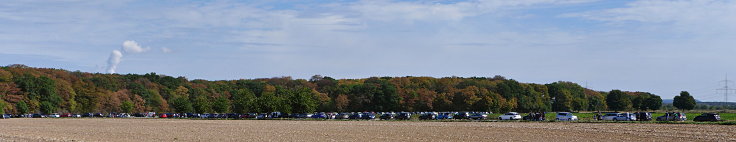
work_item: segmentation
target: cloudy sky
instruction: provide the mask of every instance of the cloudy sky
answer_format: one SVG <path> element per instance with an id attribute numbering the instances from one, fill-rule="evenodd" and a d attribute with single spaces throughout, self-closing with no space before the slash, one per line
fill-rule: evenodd
<path id="1" fill-rule="evenodd" d="M 153 72 L 174 76 L 185 76 L 190 79 L 203 79 L 214 80 L 287 76 L 306 78 L 316 74 L 338 78 L 362 78 L 374 76 L 430 76 L 434 77 L 457 76 L 465 77 L 502 75 L 522 82 L 547 83 L 562 80 L 576 82 L 597 90 L 616 89 L 651 92 L 670 99 L 682 90 L 690 91 L 697 99 L 709 101 L 722 101 L 722 95 L 715 95 L 720 82 L 728 72 L 736 78 L 736 10 L 736 1 L 728 0 L 431 0 L 421 1 L 399 0 L 286 0 L 201 1 L 167 0 L 153 2 L 142 0 L 94 1 L 78 0 L 15 0 L 0 2 L 0 65 L 18 64 L 89 72 L 144 73 Z"/>

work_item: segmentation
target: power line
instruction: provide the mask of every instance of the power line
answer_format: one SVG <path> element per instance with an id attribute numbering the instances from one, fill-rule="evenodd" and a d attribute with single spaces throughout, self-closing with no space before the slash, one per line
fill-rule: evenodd
<path id="1" fill-rule="evenodd" d="M 728 79 L 728 74 L 726 74 L 725 79 L 726 80 L 719 81 L 724 83 L 724 87 L 717 89 L 715 90 L 718 91 L 722 91 L 724 98 L 724 102 L 728 102 L 728 98 L 729 92 L 736 90 L 736 89 L 731 89 L 729 86 L 729 82 L 733 83 L 734 82 Z"/>

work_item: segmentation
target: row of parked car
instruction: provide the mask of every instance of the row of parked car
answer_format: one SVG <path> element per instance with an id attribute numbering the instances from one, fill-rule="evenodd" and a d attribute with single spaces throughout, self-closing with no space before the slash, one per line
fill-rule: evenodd
<path id="1" fill-rule="evenodd" d="M 85 117 L 90 118 L 98 117 L 119 118 L 139 117 L 142 118 L 192 118 L 215 119 L 265 119 L 288 118 L 339 119 L 368 120 L 380 119 L 381 120 L 409 120 L 412 116 L 416 114 L 420 120 L 434 120 L 463 119 L 480 120 L 491 119 L 487 117 L 492 112 L 401 112 L 397 113 L 393 112 L 348 112 L 344 113 L 330 112 L 306 113 L 296 113 L 288 114 L 279 112 L 263 113 L 247 113 L 243 114 L 229 113 L 225 114 L 211 113 L 205 113 L 201 114 L 195 113 L 160 113 L 151 112 L 147 113 L 136 113 L 132 114 L 124 113 L 110 113 L 106 114 L 100 113 L 90 113 L 78 114 L 64 113 L 62 114 L 54 113 L 46 115 L 40 114 L 23 114 L 17 115 L 3 114 L 1 118 L 5 119 L 14 117 L 19 118 L 62 118 L 66 117 L 79 118 Z M 594 116 L 594 120 L 621 121 L 652 121 L 652 114 L 648 112 L 627 113 L 607 113 L 604 115 L 600 113 Z M 522 117 L 520 113 L 514 112 L 509 112 L 498 116 L 498 120 L 517 120 L 540 121 L 548 120 L 545 117 L 545 112 L 534 112 Z M 687 120 L 686 114 L 681 112 L 668 112 L 661 116 L 657 117 L 655 121 L 683 121 Z M 692 119 L 695 121 L 722 121 L 718 113 L 704 113 Z M 557 112 L 554 120 L 561 121 L 578 121 L 578 117 L 569 112 Z"/>
<path id="2" fill-rule="evenodd" d="M 596 116 L 597 121 L 598 120 L 624 121 L 649 121 L 653 120 L 651 113 L 647 112 L 636 112 L 634 113 L 607 113 L 604 115 L 600 115 Z M 679 112 L 667 112 L 662 116 L 656 117 L 655 121 L 686 121 L 687 117 L 685 113 Z M 704 121 L 721 121 L 720 115 L 716 113 L 702 113 L 701 115 L 694 117 L 693 121 L 703 122 Z"/>

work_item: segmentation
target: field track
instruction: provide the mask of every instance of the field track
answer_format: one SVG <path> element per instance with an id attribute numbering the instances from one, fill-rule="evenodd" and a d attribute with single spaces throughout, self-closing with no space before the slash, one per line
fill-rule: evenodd
<path id="1" fill-rule="evenodd" d="M 550 123 L 524 122 L 425 122 L 403 121 L 305 121 L 283 120 L 199 120 L 177 119 L 42 119 L 0 119 L 0 141 L 673 141 L 736 141 L 736 126 L 716 125 L 672 124 L 639 124 L 617 123 L 566 123 L 562 122 Z"/>

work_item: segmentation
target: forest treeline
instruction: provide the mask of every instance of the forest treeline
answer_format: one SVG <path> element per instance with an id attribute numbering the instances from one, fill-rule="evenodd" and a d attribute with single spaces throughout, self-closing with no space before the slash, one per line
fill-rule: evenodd
<path id="1" fill-rule="evenodd" d="M 336 79 L 329 77 L 316 75 L 309 79 L 293 79 L 289 77 L 211 81 L 203 80 L 190 80 L 184 77 L 174 77 L 150 73 L 142 75 L 134 74 L 113 74 L 91 73 L 44 68 L 34 68 L 23 65 L 0 66 L 0 110 L 9 113 L 45 113 L 126 112 L 175 112 L 220 113 L 271 112 L 276 111 L 290 113 L 315 112 L 377 111 L 484 111 L 496 112 L 567 111 L 589 111 L 656 110 L 662 106 L 662 100 L 659 96 L 645 92 L 627 92 L 618 90 L 598 91 L 587 89 L 575 83 L 562 81 L 546 84 L 523 83 L 500 76 L 490 77 L 446 77 L 442 78 L 424 77 L 374 77 L 362 79 Z"/>

